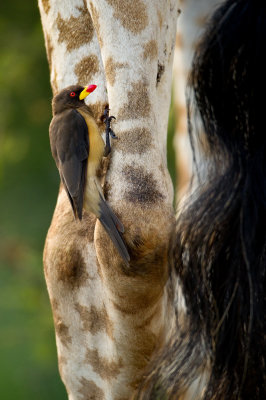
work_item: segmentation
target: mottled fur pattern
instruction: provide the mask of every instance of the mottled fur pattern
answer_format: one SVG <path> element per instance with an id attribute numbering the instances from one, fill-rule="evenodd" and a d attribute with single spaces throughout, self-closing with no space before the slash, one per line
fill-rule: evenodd
<path id="1" fill-rule="evenodd" d="M 175 272 L 181 280 L 186 301 L 188 320 L 181 335 L 178 326 L 176 335 L 155 360 L 148 371 L 138 395 L 139 399 L 202 399 L 207 400 L 262 399 L 266 397 L 265 291 L 266 241 L 265 227 L 266 203 L 265 119 L 264 100 L 266 85 L 264 50 L 266 42 L 266 6 L 264 1 L 244 0 L 228 0 L 214 14 L 196 52 L 189 83 L 191 90 L 188 106 L 196 109 L 201 118 L 204 129 L 204 136 L 189 124 L 192 148 L 200 148 L 209 162 L 203 172 L 196 168 L 199 184 L 178 219 L 173 254 Z M 198 390 L 194 396 L 188 393 L 193 379 L 205 375 L 206 379 L 204 390 Z"/>
<path id="2" fill-rule="evenodd" d="M 96 119 L 100 119 L 107 103 L 116 120 L 111 123 L 118 140 L 113 140 L 104 191 L 108 197 L 108 203 L 125 228 L 124 236 L 130 256 L 130 268 L 124 267 L 120 256 L 102 225 L 85 211 L 81 222 L 73 220 L 70 205 L 64 190 L 60 192 L 53 219 L 47 236 L 44 255 L 45 276 L 55 322 L 58 357 L 61 377 L 66 386 L 69 400 L 80 399 L 115 400 L 129 399 L 142 377 L 143 371 L 155 349 L 163 345 L 173 331 L 175 313 L 165 284 L 168 277 L 168 251 L 174 226 L 173 190 L 166 162 L 166 137 L 171 91 L 171 76 L 178 9 L 176 0 L 159 1 L 137 0 L 133 2 L 125 0 L 39 0 L 39 4 L 51 75 L 51 81 L 54 94 L 73 84 L 87 85 L 91 83 L 97 84 L 97 92 L 87 101 Z M 102 123 L 99 127 L 101 134 L 104 128 Z"/>

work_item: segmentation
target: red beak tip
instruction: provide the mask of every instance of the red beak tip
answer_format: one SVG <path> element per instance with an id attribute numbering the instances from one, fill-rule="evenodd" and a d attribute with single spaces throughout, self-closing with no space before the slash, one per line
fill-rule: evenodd
<path id="1" fill-rule="evenodd" d="M 91 84 L 93 85 L 89 85 L 86 91 L 90 93 L 92 93 L 97 87 L 97 85 L 95 85 Z"/>

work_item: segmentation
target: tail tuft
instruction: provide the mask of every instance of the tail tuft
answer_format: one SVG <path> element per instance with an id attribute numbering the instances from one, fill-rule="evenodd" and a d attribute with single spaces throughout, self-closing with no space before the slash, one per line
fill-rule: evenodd
<path id="1" fill-rule="evenodd" d="M 197 143 L 203 143 L 201 161 L 208 157 L 209 161 L 202 172 L 196 168 L 202 176 L 196 180 L 202 182 L 180 214 L 177 223 L 174 251 L 174 262 L 176 273 L 182 285 L 187 307 L 190 325 L 186 336 L 177 328 L 176 336 L 151 365 L 139 399 L 150 399 L 160 385 L 170 399 L 183 398 L 192 382 L 201 377 L 204 370 L 210 375 L 205 383 L 205 390 L 197 398 L 208 400 L 229 400 L 250 399 L 257 400 L 266 398 L 266 376 L 265 372 L 266 356 L 265 336 L 266 326 L 265 312 L 266 242 L 265 226 L 266 204 L 265 111 L 266 73 L 265 49 L 266 37 L 266 2 L 259 0 L 226 0 L 217 10 L 211 20 L 194 57 L 190 82 L 192 98 L 188 101 L 190 108 L 198 111 L 204 132 L 190 120 L 190 135 L 193 148 L 197 150 Z M 209 357 L 209 366 L 205 365 Z"/>

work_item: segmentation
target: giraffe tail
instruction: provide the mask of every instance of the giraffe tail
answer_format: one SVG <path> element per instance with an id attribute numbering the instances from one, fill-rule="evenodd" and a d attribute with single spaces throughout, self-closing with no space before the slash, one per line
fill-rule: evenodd
<path id="1" fill-rule="evenodd" d="M 124 233 L 124 229 L 123 225 L 116 215 L 113 212 L 107 203 L 104 199 L 100 193 L 100 216 L 98 217 L 101 223 L 105 229 L 116 248 L 127 266 L 129 266 L 130 257 L 125 243 L 122 234 Z"/>

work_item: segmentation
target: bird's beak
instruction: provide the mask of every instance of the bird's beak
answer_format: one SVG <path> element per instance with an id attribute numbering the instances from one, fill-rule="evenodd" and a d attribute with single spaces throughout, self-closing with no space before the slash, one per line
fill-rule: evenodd
<path id="1" fill-rule="evenodd" d="M 79 98 L 81 100 L 85 99 L 86 97 L 96 89 L 97 85 L 90 85 L 86 87 L 85 87 L 83 91 L 80 93 Z"/>

